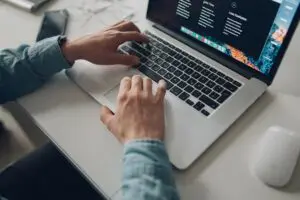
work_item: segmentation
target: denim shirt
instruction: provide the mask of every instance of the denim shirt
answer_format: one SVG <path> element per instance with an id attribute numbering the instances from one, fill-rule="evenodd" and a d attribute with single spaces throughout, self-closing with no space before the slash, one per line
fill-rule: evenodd
<path id="1" fill-rule="evenodd" d="M 39 42 L 32 46 L 22 45 L 16 49 L 8 49 L 0 50 L 0 104 L 15 100 L 17 98 L 30 93 L 37 89 L 56 73 L 62 70 L 70 67 L 63 55 L 59 45 L 59 37 L 54 37 Z M 138 140 L 127 142 L 124 147 L 122 190 L 123 194 L 123 200 L 175 200 L 179 200 L 179 197 L 172 174 L 172 168 L 167 155 L 164 144 L 160 141 L 152 140 Z M 0 199 L 6 199 L 5 196 L 0 195 Z"/>

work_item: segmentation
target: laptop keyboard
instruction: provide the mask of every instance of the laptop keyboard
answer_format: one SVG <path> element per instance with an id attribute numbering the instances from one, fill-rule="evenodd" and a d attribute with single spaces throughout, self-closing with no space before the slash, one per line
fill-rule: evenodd
<path id="1" fill-rule="evenodd" d="M 148 37 L 150 41 L 148 44 L 142 44 L 135 42 L 127 42 L 119 48 L 122 52 L 138 56 L 142 63 L 136 68 L 141 72 L 156 82 L 162 79 L 166 81 L 168 91 L 201 113 L 205 116 L 209 116 L 227 100 L 234 93 L 243 85 L 238 81 L 237 81 L 191 55 L 147 31 L 145 33 Z"/>

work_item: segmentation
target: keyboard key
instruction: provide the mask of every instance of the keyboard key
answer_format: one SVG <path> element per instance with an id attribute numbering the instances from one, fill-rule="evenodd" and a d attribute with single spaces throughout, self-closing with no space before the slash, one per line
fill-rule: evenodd
<path id="1" fill-rule="evenodd" d="M 179 65 L 178 69 L 179 69 L 183 71 L 187 69 L 187 66 L 183 64 Z"/>
<path id="2" fill-rule="evenodd" d="M 178 77 L 173 77 L 171 80 L 172 83 L 176 84 L 181 81 L 180 80 Z"/>
<path id="3" fill-rule="evenodd" d="M 189 105 L 192 106 L 194 105 L 194 102 L 189 99 L 185 102 Z"/>
<path id="4" fill-rule="evenodd" d="M 184 73 L 182 71 L 178 70 L 177 69 L 174 73 L 174 75 L 178 77 L 182 75 Z"/>
<path id="5" fill-rule="evenodd" d="M 154 54 L 159 57 L 160 57 L 160 56 L 162 53 L 160 50 L 156 49 L 155 49 L 151 52 Z"/>
<path id="6" fill-rule="evenodd" d="M 188 66 L 192 68 L 196 67 L 197 65 L 195 62 L 191 61 L 188 63 L 187 64 Z"/>
<path id="7" fill-rule="evenodd" d="M 166 70 L 161 68 L 158 72 L 158 74 L 162 75 L 162 76 L 166 74 L 168 72 Z"/>
<path id="8" fill-rule="evenodd" d="M 201 90 L 204 88 L 204 85 L 200 83 L 196 83 L 194 86 L 196 89 Z"/>
<path id="9" fill-rule="evenodd" d="M 199 73 L 195 72 L 191 75 L 191 76 L 196 79 L 198 79 L 201 75 Z"/>
<path id="10" fill-rule="evenodd" d="M 199 65 L 203 65 L 204 63 L 198 59 L 197 58 L 195 62 Z"/>
<path id="11" fill-rule="evenodd" d="M 168 56 L 167 54 L 163 53 L 162 53 L 160 57 L 165 60 Z"/>
<path id="12" fill-rule="evenodd" d="M 164 62 L 164 60 L 160 58 L 159 58 L 157 59 L 156 59 L 155 63 L 159 65 L 159 66 L 163 64 Z"/>
<path id="13" fill-rule="evenodd" d="M 172 63 L 174 60 L 174 58 L 170 56 L 168 56 L 165 60 L 170 63 Z"/>
<path id="14" fill-rule="evenodd" d="M 165 78 L 169 80 L 173 78 L 173 75 L 170 73 L 166 73 L 168 74 L 164 75 Z"/>
<path id="15" fill-rule="evenodd" d="M 204 68 L 198 65 L 193 69 L 197 72 L 201 72 Z"/>
<path id="16" fill-rule="evenodd" d="M 209 70 L 214 73 L 216 73 L 218 71 L 214 68 L 210 68 Z"/>
<path id="17" fill-rule="evenodd" d="M 177 53 L 181 53 L 184 52 L 180 49 L 176 47 L 175 46 L 175 50 Z"/>
<path id="18" fill-rule="evenodd" d="M 227 76 L 225 76 L 225 80 L 229 81 L 230 82 L 234 81 L 233 80 L 231 77 Z"/>
<path id="19" fill-rule="evenodd" d="M 183 89 L 183 87 L 184 89 L 187 85 L 188 84 L 182 81 L 179 83 L 178 82 L 178 86 Z"/>
<path id="20" fill-rule="evenodd" d="M 178 60 L 181 60 L 183 57 L 183 55 L 179 54 L 178 54 L 174 57 Z"/>
<path id="21" fill-rule="evenodd" d="M 217 79 L 219 77 L 217 75 L 212 73 L 211 75 L 210 73 L 209 77 L 208 75 L 209 79 L 213 80 L 213 81 Z"/>
<path id="22" fill-rule="evenodd" d="M 212 90 L 206 87 L 204 87 L 201 91 L 205 94 L 209 95 L 207 94 L 211 93 Z"/>
<path id="23" fill-rule="evenodd" d="M 207 105 L 213 109 L 219 108 L 217 107 L 220 105 L 208 97 L 204 95 L 202 95 L 199 100 L 203 102 L 203 103 Z"/>
<path id="24" fill-rule="evenodd" d="M 188 58 L 184 57 L 181 61 L 182 63 L 187 64 L 190 60 Z"/>
<path id="25" fill-rule="evenodd" d="M 202 71 L 201 70 L 201 74 L 205 76 L 209 76 L 211 73 L 211 72 L 205 69 Z"/>
<path id="26" fill-rule="evenodd" d="M 187 54 L 187 53 L 183 51 L 182 54 L 183 55 L 186 57 L 190 54 Z"/>
<path id="27" fill-rule="evenodd" d="M 220 95 L 215 92 L 213 92 L 208 96 L 210 97 L 214 100 L 218 99 L 220 96 Z"/>
<path id="28" fill-rule="evenodd" d="M 198 79 L 201 83 L 205 84 L 203 83 L 206 83 L 208 80 L 209 79 L 203 76 L 202 76 Z"/>
<path id="29" fill-rule="evenodd" d="M 195 85 L 197 82 L 195 79 L 191 78 L 187 81 L 190 85 Z"/>
<path id="30" fill-rule="evenodd" d="M 170 52 L 171 50 L 166 46 L 164 47 L 163 47 L 162 51 L 167 54 L 168 54 L 168 58 L 170 54 Z"/>
<path id="31" fill-rule="evenodd" d="M 211 115 L 210 114 L 210 113 L 204 109 L 200 112 L 204 115 L 207 116 Z"/>
<path id="32" fill-rule="evenodd" d="M 210 66 L 204 63 L 202 65 L 205 69 L 209 69 L 210 67 Z"/>
<path id="33" fill-rule="evenodd" d="M 216 85 L 216 83 L 212 81 L 208 81 L 206 84 L 207 87 L 212 88 Z"/>
<path id="34" fill-rule="evenodd" d="M 141 63 L 146 63 L 148 60 L 148 58 L 146 57 L 142 57 L 140 60 Z"/>
<path id="35" fill-rule="evenodd" d="M 149 61 L 150 60 L 153 62 L 155 62 L 158 57 L 154 56 L 156 55 L 151 54 L 149 57 Z"/>
<path id="36" fill-rule="evenodd" d="M 242 84 L 236 81 L 234 81 L 233 84 L 238 87 L 241 87 L 242 85 Z"/>
<path id="37" fill-rule="evenodd" d="M 218 84 L 223 85 L 225 82 L 226 81 L 222 78 L 218 78 L 216 81 Z"/>
<path id="38" fill-rule="evenodd" d="M 232 92 L 235 92 L 238 88 L 234 85 L 228 82 L 226 83 L 222 86 Z"/>
<path id="39" fill-rule="evenodd" d="M 149 60 L 145 63 L 145 67 L 146 66 L 150 68 L 154 66 L 154 63 Z"/>
<path id="40" fill-rule="evenodd" d="M 231 92 L 230 92 L 226 90 L 222 92 L 221 95 L 217 101 L 218 103 L 222 103 L 226 101 L 231 95 Z"/>
<path id="41" fill-rule="evenodd" d="M 165 62 L 161 65 L 163 69 L 164 67 L 166 69 L 170 67 L 170 64 L 166 62 Z"/>
<path id="42" fill-rule="evenodd" d="M 180 94 L 179 97 L 181 100 L 185 100 L 191 96 L 187 93 L 185 92 L 184 92 Z"/>
<path id="43" fill-rule="evenodd" d="M 161 68 L 159 66 L 155 64 L 151 69 L 154 71 L 157 71 Z"/>
<path id="44" fill-rule="evenodd" d="M 193 96 L 197 98 L 201 96 L 201 92 L 197 91 L 199 90 L 194 90 L 192 93 Z"/>
<path id="45" fill-rule="evenodd" d="M 184 88 L 185 91 L 189 93 L 190 93 L 195 89 L 193 87 L 188 85 L 188 86 Z"/>
<path id="46" fill-rule="evenodd" d="M 175 86 L 169 91 L 172 93 L 177 96 L 182 92 L 182 90 L 176 86 Z"/>
<path id="47" fill-rule="evenodd" d="M 191 55 L 186 56 L 191 60 L 195 60 L 195 58 Z"/>
<path id="48" fill-rule="evenodd" d="M 130 48 L 128 46 L 124 45 L 120 47 L 121 51 L 122 49 L 123 51 L 128 53 L 130 50 Z"/>
<path id="49" fill-rule="evenodd" d="M 170 66 L 167 70 L 172 73 L 176 71 L 176 68 L 174 66 Z"/>
<path id="50" fill-rule="evenodd" d="M 188 68 L 185 70 L 185 74 L 186 73 L 190 75 L 194 72 L 192 69 Z"/>
<path id="51" fill-rule="evenodd" d="M 205 105 L 203 103 L 199 102 L 197 102 L 194 106 L 195 109 L 199 111 L 205 107 Z"/>
<path id="52" fill-rule="evenodd" d="M 221 72 L 217 72 L 217 75 L 221 77 L 224 77 L 226 75 Z"/>
<path id="53" fill-rule="evenodd" d="M 224 89 L 220 86 L 218 85 L 214 87 L 214 91 L 219 92 L 217 93 L 221 93 Z"/>
<path id="54" fill-rule="evenodd" d="M 172 65 L 176 66 L 176 67 L 180 65 L 181 63 L 179 61 L 175 60 L 172 62 Z"/>
<path id="55" fill-rule="evenodd" d="M 187 81 L 189 78 L 189 76 L 185 74 L 183 74 L 180 78 L 185 81 Z"/>

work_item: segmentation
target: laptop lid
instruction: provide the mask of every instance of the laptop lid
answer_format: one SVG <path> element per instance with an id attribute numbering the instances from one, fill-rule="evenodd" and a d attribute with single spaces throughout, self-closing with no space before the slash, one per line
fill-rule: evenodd
<path id="1" fill-rule="evenodd" d="M 147 15 L 147 19 L 155 23 L 156 27 L 164 31 L 195 49 L 233 70 L 249 78 L 255 77 L 270 85 L 272 82 L 290 41 L 294 33 L 299 20 L 300 6 L 300 0 L 252 0 L 248 1 L 242 0 L 149 0 Z"/>

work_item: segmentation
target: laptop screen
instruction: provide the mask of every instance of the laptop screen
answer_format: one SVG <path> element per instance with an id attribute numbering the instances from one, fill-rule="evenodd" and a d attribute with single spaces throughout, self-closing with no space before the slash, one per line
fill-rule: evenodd
<path id="1" fill-rule="evenodd" d="M 245 67 L 251 68 L 265 75 L 269 75 L 275 62 L 280 50 L 299 7 L 300 0 L 149 0 L 149 4 L 147 17 L 151 20 L 173 30 L 183 36 L 193 40 L 197 43 L 225 55 L 228 58 L 233 59 Z"/>

